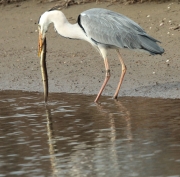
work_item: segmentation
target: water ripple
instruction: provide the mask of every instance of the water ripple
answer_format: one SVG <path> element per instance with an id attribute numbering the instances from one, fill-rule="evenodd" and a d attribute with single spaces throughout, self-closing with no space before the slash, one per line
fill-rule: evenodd
<path id="1" fill-rule="evenodd" d="M 49 98 L 48 106 L 45 108 L 42 98 L 42 94 L 17 91 L 3 91 L 0 98 L 0 176 L 68 176 L 72 177 L 77 176 L 144 176 L 148 177 L 153 176 L 179 176 L 180 172 L 179 163 L 180 165 L 180 110 L 179 108 L 180 100 L 121 97 L 120 101 L 115 101 L 107 97 L 102 97 L 99 105 L 93 103 L 93 97 L 84 95 L 68 94 L 52 94 Z"/>

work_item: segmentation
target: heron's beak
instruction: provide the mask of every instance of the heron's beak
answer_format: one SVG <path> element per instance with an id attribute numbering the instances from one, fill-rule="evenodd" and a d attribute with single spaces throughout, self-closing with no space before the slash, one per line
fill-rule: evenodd
<path id="1" fill-rule="evenodd" d="M 43 46 L 43 40 L 44 42 L 43 36 L 40 30 L 39 31 L 39 35 L 38 48 L 38 55 L 40 58 Z"/>

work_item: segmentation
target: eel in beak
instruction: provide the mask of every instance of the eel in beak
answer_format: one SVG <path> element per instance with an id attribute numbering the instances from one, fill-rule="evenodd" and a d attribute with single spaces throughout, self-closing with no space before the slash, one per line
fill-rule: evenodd
<path id="1" fill-rule="evenodd" d="M 45 103 L 47 103 L 48 95 L 48 77 L 46 63 L 46 48 L 47 46 L 46 41 L 46 37 L 43 39 L 41 32 L 39 30 L 39 37 L 38 52 L 38 56 L 41 57 L 40 62 L 41 68 L 42 78 L 44 90 L 44 99 Z"/>

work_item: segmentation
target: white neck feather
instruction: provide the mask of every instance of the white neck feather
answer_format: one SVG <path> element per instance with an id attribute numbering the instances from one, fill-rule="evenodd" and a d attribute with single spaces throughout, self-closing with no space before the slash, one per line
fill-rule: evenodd
<path id="1" fill-rule="evenodd" d="M 47 30 L 48 27 L 50 23 L 53 23 L 55 28 L 59 34 L 63 36 L 68 38 L 79 39 L 86 40 L 86 36 L 82 29 L 81 28 L 77 23 L 75 24 L 70 24 L 63 13 L 62 12 L 57 10 L 52 10 L 54 11 L 50 11 L 46 12 L 41 16 L 39 24 L 40 24 L 41 28 L 46 28 L 43 30 Z"/>

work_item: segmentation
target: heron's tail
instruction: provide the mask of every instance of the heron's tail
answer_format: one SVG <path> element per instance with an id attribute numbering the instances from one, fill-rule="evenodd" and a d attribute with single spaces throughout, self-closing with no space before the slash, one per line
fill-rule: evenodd
<path id="1" fill-rule="evenodd" d="M 141 35 L 139 36 L 140 38 L 142 49 L 143 49 L 147 51 L 152 55 L 160 54 L 161 56 L 164 52 L 164 49 L 160 47 L 157 43 L 157 42 L 160 42 L 150 36 L 146 35 L 148 36 L 144 35 Z"/>

